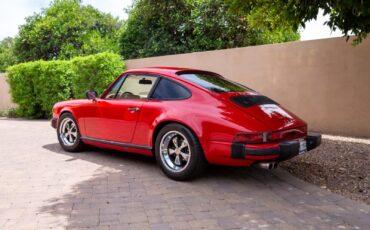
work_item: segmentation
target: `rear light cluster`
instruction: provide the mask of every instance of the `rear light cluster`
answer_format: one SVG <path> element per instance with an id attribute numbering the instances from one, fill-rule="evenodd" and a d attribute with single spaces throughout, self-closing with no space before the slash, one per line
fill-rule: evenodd
<path id="1" fill-rule="evenodd" d="M 250 144 L 257 143 L 264 143 L 269 142 L 271 141 L 272 133 L 270 132 L 251 133 L 246 133 L 242 132 L 244 133 L 238 133 L 235 138 L 234 141 L 236 143 Z"/>
<path id="2" fill-rule="evenodd" d="M 307 127 L 306 125 L 297 128 L 280 131 L 273 132 L 272 136 L 272 140 L 280 141 L 297 139 L 302 138 L 304 138 L 307 134 Z"/>
<path id="3" fill-rule="evenodd" d="M 251 133 L 246 132 L 238 133 L 234 139 L 234 143 L 251 144 L 261 143 L 265 143 L 277 141 L 291 140 L 295 139 L 304 138 L 307 134 L 307 126 L 303 126 L 301 127 L 287 130 L 270 132 L 249 132 Z"/>

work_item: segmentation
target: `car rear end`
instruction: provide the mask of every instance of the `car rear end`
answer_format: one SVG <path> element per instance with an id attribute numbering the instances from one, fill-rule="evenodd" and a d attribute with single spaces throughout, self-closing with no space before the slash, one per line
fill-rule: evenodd
<path id="1" fill-rule="evenodd" d="M 307 124 L 299 118 L 272 100 L 262 95 L 256 93 L 228 94 L 223 95 L 224 99 L 229 101 L 245 113 L 253 117 L 266 126 L 267 130 L 263 132 L 241 132 L 237 133 L 232 143 L 231 152 L 231 158 L 236 159 L 245 159 L 250 160 L 262 167 L 270 169 L 276 167 L 278 163 L 304 153 L 313 149 L 321 144 L 321 135 L 317 133 L 307 133 Z"/>
<path id="2" fill-rule="evenodd" d="M 320 145 L 321 141 L 321 134 L 307 133 L 307 124 L 302 120 L 276 102 L 265 96 L 261 95 L 255 91 L 238 83 L 230 81 L 217 74 L 210 72 L 194 70 L 177 71 L 177 74 L 181 80 L 185 80 L 195 86 L 207 92 L 211 98 L 216 98 L 218 101 L 209 101 L 207 104 L 209 108 L 204 110 L 213 112 L 207 114 L 209 120 L 202 122 L 202 125 L 206 124 L 203 135 L 209 137 L 204 138 L 203 145 L 204 153 L 209 163 L 218 164 L 233 166 L 247 166 L 253 164 L 257 164 L 269 168 L 274 168 L 280 162 L 311 150 Z M 213 109 L 209 106 L 213 106 L 217 109 Z"/>

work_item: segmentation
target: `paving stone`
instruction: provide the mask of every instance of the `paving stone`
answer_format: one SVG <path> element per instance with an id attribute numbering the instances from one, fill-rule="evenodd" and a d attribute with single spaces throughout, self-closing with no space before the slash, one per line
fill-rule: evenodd
<path id="1" fill-rule="evenodd" d="M 123 230 L 130 229 L 130 228 L 129 224 L 123 223 L 119 223 L 121 224 L 113 224 L 109 226 L 109 230 Z"/>
<path id="2" fill-rule="evenodd" d="M 208 228 L 209 229 L 218 227 L 218 223 L 217 220 L 213 219 L 200 219 L 202 220 L 197 220 L 189 221 L 190 226 L 194 229 L 204 228 Z"/>
<path id="3" fill-rule="evenodd" d="M 144 222 L 140 223 L 133 223 L 129 225 L 129 229 L 134 230 L 150 230 L 151 228 L 149 224 L 147 223 L 143 223 Z"/>
<path id="4" fill-rule="evenodd" d="M 191 225 L 186 221 L 176 221 L 174 222 L 170 222 L 169 224 L 171 229 L 176 230 L 180 230 L 191 229 Z"/>
<path id="5" fill-rule="evenodd" d="M 151 229 L 154 230 L 171 230 L 171 228 L 169 224 L 163 223 L 158 223 L 154 224 L 151 224 Z"/>
<path id="6" fill-rule="evenodd" d="M 146 214 L 142 212 L 131 212 L 133 213 L 129 213 L 119 214 L 119 219 L 120 223 L 134 223 L 147 222 L 148 220 Z"/>
<path id="7" fill-rule="evenodd" d="M 363 203 L 355 202 L 338 195 L 330 193 L 296 178 L 280 169 L 276 171 L 265 171 L 253 168 L 240 168 L 210 167 L 203 176 L 190 182 L 176 182 L 165 177 L 152 159 L 132 154 L 92 148 L 80 153 L 67 153 L 59 146 L 55 133 L 48 121 L 33 121 L 0 119 L 0 154 L 4 160 L 0 161 L 0 229 L 134 229 L 285 229 L 370 229 L 370 206 Z M 28 135 L 31 129 L 33 135 Z"/>
<path id="8" fill-rule="evenodd" d="M 108 225 L 117 224 L 119 223 L 119 219 L 118 214 L 109 214 L 107 215 L 100 215 L 99 218 L 99 225 Z"/>
<path id="9" fill-rule="evenodd" d="M 78 215 L 74 215 L 73 217 L 72 215 L 68 222 L 71 227 L 95 227 L 99 225 L 99 217 L 97 216 L 91 216 L 81 215 L 83 216 Z"/>

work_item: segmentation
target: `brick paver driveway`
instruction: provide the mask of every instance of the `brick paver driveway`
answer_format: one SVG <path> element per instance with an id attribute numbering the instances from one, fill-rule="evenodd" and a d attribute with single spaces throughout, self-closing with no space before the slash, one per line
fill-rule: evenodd
<path id="1" fill-rule="evenodd" d="M 95 149 L 76 154 L 66 153 L 57 144 L 56 134 L 47 121 L 29 121 L 0 119 L 0 229 L 73 229 L 77 228 L 112 229 L 243 229 L 261 228 L 274 229 L 370 229 L 370 206 L 352 201 L 337 195 L 329 193 L 299 180 L 279 169 L 273 173 L 257 169 L 241 169 L 217 167 L 211 167 L 203 177 L 191 182 L 176 182 L 166 178 L 161 172 L 152 159 L 131 154 Z"/>

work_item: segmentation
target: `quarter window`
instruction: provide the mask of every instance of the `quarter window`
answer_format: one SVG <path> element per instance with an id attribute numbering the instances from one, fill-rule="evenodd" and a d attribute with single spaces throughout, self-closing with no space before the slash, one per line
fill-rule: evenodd
<path id="1" fill-rule="evenodd" d="M 174 100 L 179 99 L 183 99 L 187 98 L 191 96 L 191 93 L 184 87 L 170 80 L 163 78 L 162 78 L 155 89 L 155 90 L 152 95 L 153 100 L 154 99 L 165 99 L 169 100 L 174 99 Z"/>

